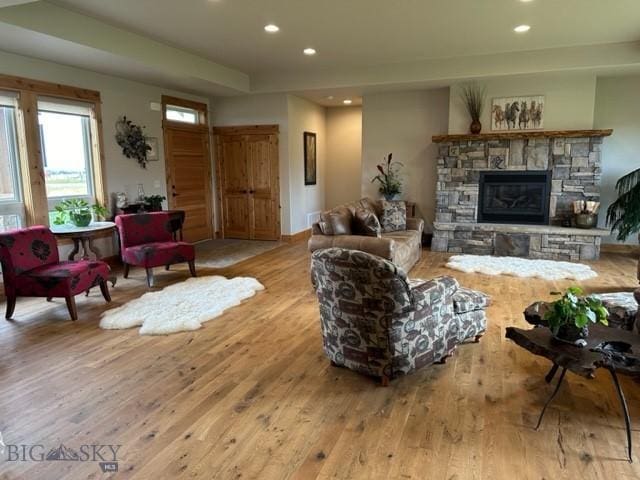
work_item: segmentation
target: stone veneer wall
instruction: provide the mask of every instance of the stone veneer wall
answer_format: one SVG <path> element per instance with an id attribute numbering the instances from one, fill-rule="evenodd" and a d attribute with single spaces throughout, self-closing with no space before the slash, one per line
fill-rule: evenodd
<path id="1" fill-rule="evenodd" d="M 443 143 L 439 146 L 436 222 L 457 223 L 476 223 L 477 215 L 479 184 L 479 172 L 483 170 L 504 171 L 519 171 L 552 170 L 552 182 L 549 217 L 552 224 L 560 225 L 563 217 L 572 213 L 572 203 L 577 200 L 592 200 L 599 201 L 600 193 L 602 136 L 589 138 L 545 138 L 459 141 Z"/>
<path id="2" fill-rule="evenodd" d="M 601 237 L 609 233 L 604 230 L 580 230 L 560 227 L 562 220 L 573 213 L 573 202 L 577 200 L 592 200 L 599 201 L 600 195 L 602 137 L 558 138 L 543 137 L 523 139 L 479 139 L 442 142 L 439 147 L 436 218 L 432 250 L 445 252 L 516 256 L 547 259 L 570 260 L 593 260 L 599 257 Z M 477 217 L 480 171 L 536 171 L 551 170 L 552 182 L 549 217 L 551 226 L 520 226 L 483 223 L 478 225 Z"/>

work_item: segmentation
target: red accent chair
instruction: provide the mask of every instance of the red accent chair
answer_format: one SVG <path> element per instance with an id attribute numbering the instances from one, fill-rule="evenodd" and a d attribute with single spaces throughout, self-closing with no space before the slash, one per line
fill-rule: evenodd
<path id="1" fill-rule="evenodd" d="M 167 211 L 120 215 L 116 217 L 115 222 L 119 232 L 122 260 L 124 264 L 124 278 L 128 277 L 130 265 L 143 267 L 146 269 L 148 286 L 152 287 L 154 283 L 153 267 L 165 266 L 168 271 L 170 265 L 180 263 L 188 262 L 191 275 L 196 277 L 195 262 L 195 250 L 193 245 L 185 242 L 175 240 L 172 234 L 171 216 Z"/>
<path id="2" fill-rule="evenodd" d="M 46 226 L 36 226 L 28 228 L 0 233 L 0 261 L 2 268 L 5 294 L 7 298 L 6 318 L 10 319 L 14 313 L 17 297 L 45 297 L 49 299 L 54 297 L 65 298 L 72 321 L 77 319 L 75 296 L 98 285 L 106 301 L 111 301 L 107 283 L 109 268 L 105 262 L 88 260 L 74 261 L 60 261 L 55 237 Z"/>

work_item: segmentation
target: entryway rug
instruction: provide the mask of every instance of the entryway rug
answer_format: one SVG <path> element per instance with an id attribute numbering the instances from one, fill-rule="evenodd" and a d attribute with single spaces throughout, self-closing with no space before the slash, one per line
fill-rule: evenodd
<path id="1" fill-rule="evenodd" d="M 588 266 L 583 264 L 559 261 L 521 258 L 515 257 L 504 257 L 469 255 L 457 255 L 450 257 L 446 267 L 468 273 L 480 273 L 488 275 L 508 275 L 525 278 L 530 278 L 534 277 L 549 280 L 572 279 L 580 281 L 597 277 L 597 273 Z"/>
<path id="2" fill-rule="evenodd" d="M 179 332 L 199 329 L 203 323 L 222 315 L 226 309 L 239 305 L 244 300 L 254 296 L 257 291 L 264 290 L 264 286 L 252 277 L 238 277 L 230 279 L 220 276 L 207 276 L 187 279 L 158 291 L 148 292 L 120 307 L 106 311 L 101 316 L 100 327 L 104 329 L 126 329 L 141 325 L 139 332 L 142 335 L 164 335 Z"/>
<path id="3" fill-rule="evenodd" d="M 196 244 L 196 264 L 204 267 L 215 268 L 224 268 L 235 264 L 274 249 L 284 244 L 278 241 L 243 240 L 233 239 L 216 239 Z"/>

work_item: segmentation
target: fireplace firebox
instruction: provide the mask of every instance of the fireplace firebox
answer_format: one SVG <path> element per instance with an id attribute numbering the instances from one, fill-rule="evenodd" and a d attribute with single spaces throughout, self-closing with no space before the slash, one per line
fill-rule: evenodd
<path id="1" fill-rule="evenodd" d="M 549 225 L 549 209 L 551 176 L 549 171 L 503 172 L 485 171 L 480 173 L 479 186 L 478 222 L 485 223 L 504 223 Z"/>

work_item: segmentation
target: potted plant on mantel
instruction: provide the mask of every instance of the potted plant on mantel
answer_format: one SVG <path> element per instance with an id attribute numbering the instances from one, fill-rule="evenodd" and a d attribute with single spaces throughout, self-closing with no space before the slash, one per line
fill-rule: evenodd
<path id="1" fill-rule="evenodd" d="M 373 183 L 377 181 L 380 185 L 379 192 L 389 201 L 396 199 L 401 192 L 402 184 L 399 177 L 400 169 L 403 165 L 399 162 L 392 161 L 392 153 L 389 153 L 385 163 L 377 165 L 377 168 L 380 173 L 374 177 L 371 181 Z"/>
<path id="2" fill-rule="evenodd" d="M 461 98 L 472 121 L 470 125 L 470 132 L 473 134 L 480 134 L 482 127 L 480 120 L 484 107 L 486 92 L 486 87 L 480 85 L 476 83 L 466 85 L 462 86 L 461 94 Z"/>
<path id="3" fill-rule="evenodd" d="M 608 312 L 600 300 L 594 297 L 582 297 L 583 291 L 578 287 L 570 287 L 559 300 L 551 303 L 544 317 L 554 337 L 558 340 L 580 346 L 585 346 L 584 339 L 588 337 L 588 327 L 589 323 L 608 325 Z"/>

